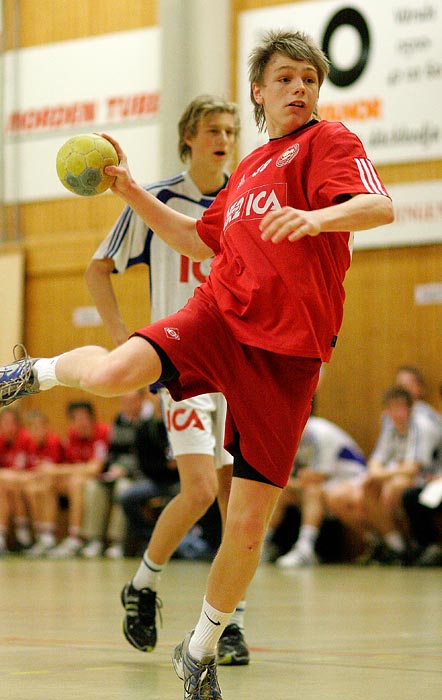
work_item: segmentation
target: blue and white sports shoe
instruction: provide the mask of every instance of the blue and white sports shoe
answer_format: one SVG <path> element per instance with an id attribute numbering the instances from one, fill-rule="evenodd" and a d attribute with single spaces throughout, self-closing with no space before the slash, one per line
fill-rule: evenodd
<path id="1" fill-rule="evenodd" d="M 175 649 L 172 658 L 174 668 L 177 674 L 184 682 L 184 700 L 222 700 L 221 691 L 218 683 L 215 656 L 209 656 L 205 657 L 200 661 L 195 660 L 188 652 L 189 643 L 194 631 L 191 631 Z"/>
<path id="2" fill-rule="evenodd" d="M 30 358 L 24 346 L 19 344 L 14 347 L 14 361 L 4 366 L 0 367 L 0 406 L 6 406 L 18 399 L 28 395 L 38 393 L 40 389 L 38 381 L 33 371 L 33 367 L 37 358 Z M 19 358 L 17 356 L 19 349 L 23 356 Z"/>

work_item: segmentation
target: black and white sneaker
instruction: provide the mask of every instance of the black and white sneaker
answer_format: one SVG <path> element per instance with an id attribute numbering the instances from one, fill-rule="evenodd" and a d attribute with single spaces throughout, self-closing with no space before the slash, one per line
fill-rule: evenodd
<path id="1" fill-rule="evenodd" d="M 126 584 L 121 593 L 121 601 L 126 613 L 123 623 L 123 632 L 128 642 L 137 649 L 144 652 L 150 652 L 154 650 L 157 641 L 156 618 L 156 611 L 158 610 L 161 623 L 161 612 L 162 602 L 157 596 L 155 592 L 148 588 L 144 588 L 140 590 L 135 589 L 130 581 Z"/>
<path id="2" fill-rule="evenodd" d="M 38 393 L 40 390 L 39 383 L 33 371 L 33 366 L 38 358 L 30 358 L 24 346 L 19 344 L 13 348 L 14 356 L 14 361 L 4 366 L 0 367 L 0 406 L 7 406 L 18 399 L 28 395 Z M 23 357 L 17 357 L 19 350 Z"/>
<path id="3" fill-rule="evenodd" d="M 249 650 L 242 631 L 236 624 L 232 623 L 227 626 L 218 642 L 217 653 L 217 661 L 219 665 L 248 665 L 250 659 Z"/>
<path id="4" fill-rule="evenodd" d="M 222 700 L 221 692 L 217 677 L 216 661 L 214 656 L 208 656 L 199 661 L 193 658 L 188 651 L 189 643 L 193 632 L 192 630 L 175 649 L 172 658 L 174 668 L 179 678 L 184 681 L 184 700 Z"/>

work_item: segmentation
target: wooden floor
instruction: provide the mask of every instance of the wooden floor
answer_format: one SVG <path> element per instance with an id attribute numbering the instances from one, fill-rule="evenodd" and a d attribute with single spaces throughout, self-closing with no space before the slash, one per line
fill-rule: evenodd
<path id="1" fill-rule="evenodd" d="M 442 569 L 424 570 L 370 567 L 328 566 L 286 573 L 269 564 L 262 564 L 249 591 L 245 631 L 251 650 L 251 663 L 249 667 L 221 668 L 218 672 L 224 700 L 336 700 L 435 700 L 442 697 Z M 134 573 L 139 562 L 133 558 L 120 561 L 27 561 L 16 556 L 0 561 L 0 700 L 179 700 L 184 693 L 170 663 L 171 650 L 194 625 L 199 614 L 208 564 L 172 561 L 160 582 L 163 602 L 163 623 L 156 651 L 145 655 L 129 647 L 121 633 L 122 609 L 118 600 L 121 587 Z"/>

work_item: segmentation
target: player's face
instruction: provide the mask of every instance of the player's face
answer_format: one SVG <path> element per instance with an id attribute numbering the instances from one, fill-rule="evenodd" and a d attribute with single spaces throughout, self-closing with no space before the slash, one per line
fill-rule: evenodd
<path id="1" fill-rule="evenodd" d="M 225 112 L 209 114 L 199 121 L 195 135 L 186 138 L 186 142 L 190 147 L 192 151 L 192 165 L 203 165 L 212 170 L 214 167 L 224 169 L 228 160 L 232 154 L 236 139 L 236 131 L 234 117 L 229 113 Z"/>
<path id="2" fill-rule="evenodd" d="M 19 431 L 20 426 L 18 420 L 14 412 L 9 411 L 5 411 L 1 414 L 0 427 L 0 434 L 7 440 L 13 440 Z"/>
<path id="3" fill-rule="evenodd" d="M 77 408 L 71 415 L 70 425 L 77 433 L 81 438 L 86 439 L 91 438 L 94 432 L 95 425 L 95 421 L 88 411 L 82 408 Z"/>
<path id="4" fill-rule="evenodd" d="M 400 386 L 407 390 L 412 396 L 414 400 L 420 399 L 422 394 L 422 389 L 414 374 L 404 370 L 400 370 L 397 374 L 395 383 Z"/>
<path id="5" fill-rule="evenodd" d="M 386 411 L 393 423 L 397 431 L 401 434 L 406 434 L 408 427 L 411 414 L 411 409 L 404 400 L 398 398 L 390 401 Z"/>
<path id="6" fill-rule="evenodd" d="M 286 135 L 308 122 L 311 118 L 318 99 L 319 91 L 319 83 L 317 71 L 314 66 L 305 61 L 296 61 L 281 53 L 275 53 L 270 60 L 264 71 L 262 85 L 253 84 L 253 93 L 255 101 L 264 107 L 267 128 L 270 138 L 276 138 Z"/>

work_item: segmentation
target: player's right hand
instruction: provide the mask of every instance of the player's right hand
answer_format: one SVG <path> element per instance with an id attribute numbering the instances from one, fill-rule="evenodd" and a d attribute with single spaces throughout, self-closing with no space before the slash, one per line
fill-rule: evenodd
<path id="1" fill-rule="evenodd" d="M 116 178 L 114 183 L 110 189 L 115 193 L 123 195 L 133 186 L 134 180 L 130 172 L 128 164 L 127 157 L 119 143 L 107 133 L 102 133 L 99 135 L 108 140 L 114 147 L 117 153 L 119 159 L 119 163 L 117 166 L 111 165 L 107 166 L 104 170 L 105 173 Z"/>

